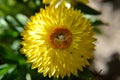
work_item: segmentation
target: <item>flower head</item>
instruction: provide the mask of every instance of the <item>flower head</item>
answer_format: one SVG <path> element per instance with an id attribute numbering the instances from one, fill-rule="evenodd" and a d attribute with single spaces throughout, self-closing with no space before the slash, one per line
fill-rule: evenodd
<path id="1" fill-rule="evenodd" d="M 64 4 L 66 5 L 64 6 L 70 7 L 68 6 L 75 5 L 77 1 L 78 2 L 85 3 L 83 4 L 90 2 L 87 0 L 43 0 L 44 5 L 45 4 L 49 4 L 50 2 L 50 5 L 54 5 L 63 3 Z"/>
<path id="2" fill-rule="evenodd" d="M 90 22 L 85 18 L 84 18 L 82 13 L 79 11 L 72 8 L 69 9 L 63 6 L 60 6 L 57 8 L 50 6 L 43 9 L 41 9 L 40 12 L 36 14 L 37 15 L 31 17 L 31 21 L 26 24 L 25 29 L 22 33 L 23 40 L 21 43 L 23 46 L 21 50 L 27 57 L 28 58 L 27 62 L 32 63 L 32 68 L 38 68 L 38 72 L 43 73 L 44 77 L 48 75 L 50 78 L 51 76 L 56 77 L 58 78 L 59 76 L 63 78 L 65 75 L 70 76 L 70 74 L 77 75 L 77 71 L 83 71 L 83 67 L 85 67 L 89 65 L 88 59 L 93 59 L 93 53 L 94 45 L 93 43 L 95 39 L 93 38 L 94 34 L 92 30 L 93 27 L 92 27 Z"/>

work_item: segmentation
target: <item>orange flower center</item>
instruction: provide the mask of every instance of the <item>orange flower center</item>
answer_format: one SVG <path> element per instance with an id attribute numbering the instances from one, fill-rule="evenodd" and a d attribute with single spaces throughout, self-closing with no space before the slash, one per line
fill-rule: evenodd
<path id="1" fill-rule="evenodd" d="M 71 33 L 67 28 L 59 27 L 60 28 L 56 28 L 51 31 L 49 36 L 49 40 L 51 44 L 54 48 L 63 49 L 67 48 L 71 43 L 72 39 L 72 34 Z"/>

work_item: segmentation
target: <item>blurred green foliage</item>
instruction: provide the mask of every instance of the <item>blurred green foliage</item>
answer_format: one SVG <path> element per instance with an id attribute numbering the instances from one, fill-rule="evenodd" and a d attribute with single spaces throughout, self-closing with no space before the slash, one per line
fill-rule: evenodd
<path id="1" fill-rule="evenodd" d="M 57 79 L 45 77 L 43 77 L 43 75 L 39 73 L 38 74 L 36 69 L 32 70 L 31 68 L 31 64 L 26 64 L 26 57 L 25 59 L 24 55 L 20 54 L 20 49 L 21 45 L 20 44 L 21 38 L 20 33 L 22 32 L 23 28 L 27 21 L 29 21 L 29 17 L 32 15 L 33 15 L 41 9 L 39 8 L 44 8 L 45 6 L 42 2 L 42 0 L 0 0 L 0 80 L 92 80 L 93 75 L 88 71 L 90 70 L 85 70 L 82 74 L 82 72 L 76 77 L 72 75 L 70 78 L 66 77 L 63 79 Z M 85 5 L 81 3 L 77 3 L 79 4 L 74 8 L 80 9 L 85 13 L 90 16 L 91 15 L 96 15 L 100 14 L 100 13 L 93 9 L 88 6 Z M 94 20 L 93 22 L 92 18 L 89 18 L 93 24 L 94 25 L 98 25 L 103 23 L 101 21 Z M 97 23 L 95 22 L 97 21 Z"/>

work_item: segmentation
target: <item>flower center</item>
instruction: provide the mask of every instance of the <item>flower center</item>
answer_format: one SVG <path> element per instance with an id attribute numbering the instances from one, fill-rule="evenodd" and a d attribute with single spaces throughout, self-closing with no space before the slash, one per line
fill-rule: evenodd
<path id="1" fill-rule="evenodd" d="M 67 28 L 59 27 L 60 28 L 56 28 L 51 31 L 49 36 L 49 40 L 51 44 L 54 48 L 63 49 L 67 48 L 71 43 L 72 39 L 72 34 L 71 33 Z"/>

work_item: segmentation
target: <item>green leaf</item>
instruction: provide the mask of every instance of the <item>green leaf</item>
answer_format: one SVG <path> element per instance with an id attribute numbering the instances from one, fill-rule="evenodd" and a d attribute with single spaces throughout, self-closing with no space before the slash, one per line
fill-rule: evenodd
<path id="1" fill-rule="evenodd" d="M 3 17 L 0 17 L 0 38 L 3 34 L 4 35 L 6 29 L 7 31 L 9 28 L 7 23 Z"/>
<path id="2" fill-rule="evenodd" d="M 83 72 L 78 71 L 80 72 L 78 72 L 78 77 L 82 80 L 94 80 L 94 75 L 93 77 L 92 71 L 91 73 L 88 69 L 84 69 Z"/>
<path id="3" fill-rule="evenodd" d="M 4 18 L 2 17 L 0 17 L 0 28 L 8 29 L 8 25 Z"/>
<path id="4" fill-rule="evenodd" d="M 26 80 L 32 80 L 31 77 L 30 73 L 27 73 L 26 76 Z"/>
<path id="5" fill-rule="evenodd" d="M 17 50 L 19 48 L 20 44 L 20 40 L 14 40 L 13 45 L 12 43 L 11 47 L 13 50 Z"/>
<path id="6" fill-rule="evenodd" d="M 20 27 L 24 25 L 21 25 L 22 23 L 21 22 L 17 21 L 16 17 L 10 16 L 10 15 L 6 16 L 6 19 L 11 28 L 14 30 L 18 32 L 22 32 L 23 31 L 23 27 Z M 24 20 L 24 21 L 26 21 Z M 23 19 L 22 19 L 23 20 Z M 25 22 L 24 23 L 25 23 Z"/>
<path id="7" fill-rule="evenodd" d="M 10 48 L 11 47 L 1 43 L 0 46 L 0 52 L 1 50 L 0 57 L 1 55 L 2 59 L 0 59 L 1 60 L 5 62 L 10 63 L 22 65 L 25 65 L 26 64 L 25 59 L 23 56 L 16 52 L 15 54 L 15 51 Z"/>
<path id="8" fill-rule="evenodd" d="M 0 65 L 0 80 L 8 73 L 9 74 L 13 72 L 16 67 L 17 66 L 13 65 L 3 64 L 4 65 Z"/>
<path id="9" fill-rule="evenodd" d="M 101 34 L 102 34 L 102 32 L 98 27 L 94 27 L 94 29 L 93 29 L 96 33 Z"/>
<path id="10" fill-rule="evenodd" d="M 93 24 L 91 25 L 95 26 L 104 25 L 108 25 L 108 24 L 103 22 L 100 20 L 94 20 L 96 21 L 92 22 Z"/>
<path id="11" fill-rule="evenodd" d="M 85 14 L 84 17 L 88 19 L 89 19 L 93 26 L 103 25 L 107 25 L 109 24 L 105 23 L 101 20 L 96 17 L 96 16 Z"/>
<path id="12" fill-rule="evenodd" d="M 82 3 L 78 2 L 78 3 L 75 7 L 75 9 L 81 10 L 83 13 L 88 14 L 94 15 L 98 15 L 102 14 L 98 11 Z"/>
<path id="13" fill-rule="evenodd" d="M 26 16 L 22 14 L 17 14 L 16 17 L 19 22 L 23 25 L 27 24 L 25 23 L 29 21 L 29 18 Z"/>

